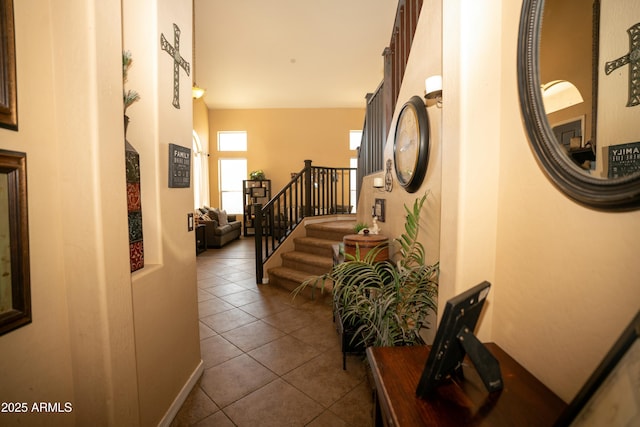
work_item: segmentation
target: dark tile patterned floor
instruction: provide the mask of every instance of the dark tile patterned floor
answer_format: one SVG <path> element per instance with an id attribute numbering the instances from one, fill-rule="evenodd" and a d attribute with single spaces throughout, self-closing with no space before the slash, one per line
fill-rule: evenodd
<path id="1" fill-rule="evenodd" d="M 332 321 L 331 307 L 326 303 L 306 300 L 300 297 L 293 300 L 287 291 L 265 285 L 256 285 L 253 239 L 236 240 L 222 249 L 210 249 L 199 255 L 197 260 L 201 353 L 205 371 L 174 420 L 171 426 L 314 426 L 372 426 L 372 395 L 362 356 L 348 356 L 347 370 L 343 370 L 339 339 Z"/>

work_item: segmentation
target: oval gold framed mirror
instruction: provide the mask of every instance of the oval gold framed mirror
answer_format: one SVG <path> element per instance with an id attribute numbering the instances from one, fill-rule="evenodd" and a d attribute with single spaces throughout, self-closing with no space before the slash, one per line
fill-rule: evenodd
<path id="1" fill-rule="evenodd" d="M 626 11 L 621 15 L 619 5 L 615 20 L 601 7 L 600 0 L 585 1 L 563 0 L 523 0 L 518 41 L 518 82 L 521 108 L 531 147 L 542 169 L 555 186 L 569 197 L 582 205 L 603 210 L 627 210 L 640 208 L 640 129 L 637 125 L 640 114 L 640 105 L 629 105 L 633 90 L 630 75 L 640 65 L 630 40 L 633 22 L 640 22 L 640 17 Z M 615 61 L 626 56 L 630 60 L 619 62 L 615 74 L 606 73 Z M 638 118 L 627 125 L 620 123 L 622 116 Z M 583 40 L 587 44 L 578 48 L 575 40 Z M 630 22 L 620 22 L 622 16 Z M 577 92 L 578 98 L 570 101 Z M 609 123 L 602 123 L 609 116 Z M 626 134 L 619 129 L 628 129 Z"/>

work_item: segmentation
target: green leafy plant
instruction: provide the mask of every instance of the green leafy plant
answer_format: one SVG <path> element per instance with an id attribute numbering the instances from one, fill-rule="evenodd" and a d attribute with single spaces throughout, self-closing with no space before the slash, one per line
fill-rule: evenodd
<path id="1" fill-rule="evenodd" d="M 423 245 L 418 241 L 420 212 L 428 195 L 424 195 L 421 199 L 417 199 L 411 210 L 405 205 L 406 216 L 405 231 L 395 242 L 400 245 L 399 258 L 395 264 L 391 261 L 375 262 L 376 255 L 385 247 L 376 247 L 361 258 L 358 246 L 354 257 L 346 256 L 348 261 L 334 266 L 330 272 L 322 276 L 309 279 L 294 290 L 294 296 L 308 286 L 320 287 L 323 293 L 327 283 L 333 283 L 333 297 L 334 309 L 338 310 L 344 327 L 353 331 L 352 344 L 365 347 L 370 346 L 386 346 L 411 345 L 423 343 L 419 333 L 421 328 L 428 328 L 427 316 L 437 311 L 437 299 L 439 264 L 425 265 L 425 251 Z"/>
<path id="2" fill-rule="evenodd" d="M 137 91 L 133 90 L 123 90 L 123 99 L 124 109 L 125 115 L 127 109 L 134 103 L 140 100 L 140 96 Z M 123 69 L 123 84 L 127 82 L 128 78 L 128 72 L 133 62 L 132 55 L 130 51 L 123 51 L 122 57 Z"/>
<path id="3" fill-rule="evenodd" d="M 255 170 L 251 172 L 250 173 L 250 179 L 253 180 L 264 180 L 265 178 L 265 174 L 263 170 Z"/>
<path id="4" fill-rule="evenodd" d="M 363 222 L 358 222 L 354 227 L 354 231 L 356 234 L 360 232 L 362 230 L 368 228 L 368 224 L 367 224 Z"/>

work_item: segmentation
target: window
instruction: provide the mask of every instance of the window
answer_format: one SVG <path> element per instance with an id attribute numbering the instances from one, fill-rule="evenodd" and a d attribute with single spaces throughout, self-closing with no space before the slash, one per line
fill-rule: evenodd
<path id="1" fill-rule="evenodd" d="M 362 130 L 351 130 L 349 136 L 349 144 L 350 150 L 355 150 L 360 146 L 362 138 Z"/>
<path id="2" fill-rule="evenodd" d="M 203 152 L 201 143 L 198 135 L 194 129 L 193 132 L 192 138 L 193 158 L 193 177 L 194 201 L 194 206 L 196 209 L 205 205 L 208 205 L 208 197 L 205 201 L 205 192 L 204 179 L 206 163 L 206 157 Z M 208 194 L 208 186 L 206 192 Z"/>
<path id="3" fill-rule="evenodd" d="M 350 170 L 350 203 L 352 207 L 352 213 L 356 213 L 357 197 L 357 174 L 356 170 Z M 357 169 L 358 159 L 356 158 L 350 158 L 350 168 Z"/>
<path id="4" fill-rule="evenodd" d="M 247 160 L 243 158 L 236 158 L 232 159 L 219 159 L 219 181 L 221 200 L 221 208 L 231 214 L 241 214 L 243 211 L 243 181 L 247 176 Z"/>
<path id="5" fill-rule="evenodd" d="M 357 197 L 357 173 L 355 169 L 350 172 L 350 203 L 353 207 L 352 209 L 352 213 L 356 213 Z M 349 135 L 349 146 L 350 150 L 357 150 L 361 144 L 363 131 L 361 130 L 350 130 Z M 357 169 L 358 163 L 358 158 L 350 158 L 350 168 Z"/>
<path id="6" fill-rule="evenodd" d="M 247 131 L 219 131 L 218 134 L 218 151 L 247 151 Z"/>

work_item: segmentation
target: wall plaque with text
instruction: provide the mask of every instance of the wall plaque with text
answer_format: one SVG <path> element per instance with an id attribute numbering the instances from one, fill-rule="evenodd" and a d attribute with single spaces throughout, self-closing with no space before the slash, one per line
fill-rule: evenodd
<path id="1" fill-rule="evenodd" d="M 191 149 L 174 144 L 169 143 L 169 188 L 190 188 L 191 157 Z"/>
<path id="2" fill-rule="evenodd" d="M 620 177 L 640 171 L 640 142 L 635 142 L 631 143 L 608 146 L 608 178 L 614 178 Z"/>

